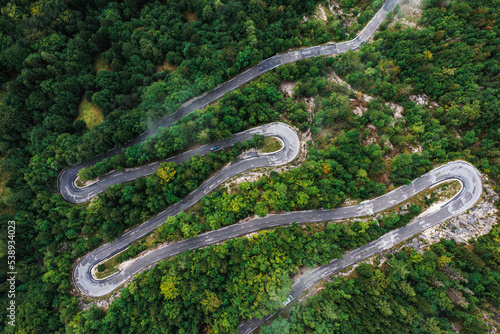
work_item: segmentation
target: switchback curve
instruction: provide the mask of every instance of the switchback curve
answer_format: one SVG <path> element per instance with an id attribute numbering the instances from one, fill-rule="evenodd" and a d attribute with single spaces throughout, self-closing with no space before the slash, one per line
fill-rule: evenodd
<path id="1" fill-rule="evenodd" d="M 482 195 L 482 177 L 475 167 L 465 161 L 454 161 L 439 167 L 416 179 L 409 185 L 403 186 L 377 198 L 352 206 L 339 208 L 332 210 L 319 210 L 299 211 L 270 215 L 204 233 L 192 239 L 184 240 L 159 248 L 136 260 L 123 270 L 114 275 L 102 280 L 94 280 L 90 270 L 101 261 L 114 255 L 127 247 L 132 242 L 138 238 L 135 234 L 142 236 L 152 231 L 168 217 L 184 210 L 198 201 L 205 189 L 199 188 L 183 200 L 137 228 L 124 234 L 114 242 L 102 246 L 85 256 L 76 266 L 73 275 L 76 286 L 86 295 L 92 297 L 100 297 L 110 293 L 147 266 L 158 261 L 178 254 L 185 251 L 199 248 L 264 229 L 289 225 L 293 222 L 301 223 L 339 220 L 372 215 L 398 205 L 426 189 L 448 180 L 459 180 L 462 184 L 462 191 L 438 210 L 416 219 L 406 226 L 388 233 L 377 240 L 346 254 L 342 260 L 334 260 L 327 265 L 319 267 L 294 284 L 291 294 L 293 298 L 298 297 L 314 283 L 346 267 L 391 247 L 472 207 Z M 222 171 L 204 184 L 209 188 L 226 179 Z M 230 167 L 223 170 L 232 171 Z"/>
<path id="2" fill-rule="evenodd" d="M 291 294 L 294 299 L 298 297 L 314 283 L 350 265 L 391 247 L 398 243 L 471 207 L 480 197 L 482 190 L 482 180 L 478 171 L 471 165 L 462 161 L 456 161 L 440 167 L 417 179 L 411 185 L 399 188 L 387 194 L 354 206 L 330 210 L 301 211 L 269 216 L 211 231 L 190 240 L 184 240 L 156 250 L 134 262 L 122 271 L 103 280 L 95 281 L 90 273 L 93 266 L 126 248 L 130 243 L 151 232 L 168 217 L 186 209 L 205 194 L 232 176 L 250 168 L 283 164 L 293 160 L 295 144 L 298 152 L 298 137 L 292 128 L 287 128 L 290 133 L 283 138 L 282 133 L 273 133 L 273 128 L 287 127 L 281 123 L 273 123 L 234 135 L 231 139 L 203 146 L 171 158 L 165 161 L 181 162 L 193 155 L 206 153 L 212 145 L 227 147 L 240 140 L 251 139 L 247 135 L 256 130 L 259 134 L 276 136 L 285 141 L 285 147 L 279 152 L 266 156 L 257 156 L 237 162 L 222 170 L 183 200 L 136 228 L 126 233 L 116 240 L 89 253 L 77 264 L 73 272 L 73 276 L 76 286 L 85 294 L 92 297 L 98 297 L 110 293 L 145 267 L 160 260 L 184 251 L 205 246 L 266 228 L 289 224 L 294 221 L 299 223 L 342 219 L 370 215 L 387 209 L 444 180 L 455 179 L 462 181 L 463 188 L 459 195 L 438 210 L 382 237 L 376 241 L 346 254 L 342 260 L 334 260 L 327 265 L 319 267 L 294 284 Z M 187 102 L 175 113 L 165 118 L 148 132 L 142 134 L 122 147 L 114 149 L 83 164 L 72 166 L 62 172 L 58 180 L 63 197 L 71 203 L 82 203 L 87 201 L 110 185 L 127 181 L 153 173 L 158 168 L 159 163 L 141 167 L 125 172 L 115 172 L 108 175 L 99 182 L 83 189 L 76 188 L 74 184 L 78 171 L 84 167 L 90 166 L 103 159 L 121 153 L 123 149 L 141 142 L 156 131 L 158 127 L 167 127 L 194 110 L 199 109 L 264 73 L 280 65 L 320 55 L 332 55 L 346 52 L 351 49 L 356 50 L 370 38 L 389 12 L 397 4 L 398 0 L 388 0 L 356 38 L 350 41 L 307 48 L 274 56 L 265 60 L 206 94 Z M 255 319 L 240 325 L 239 333 L 249 333 L 259 326 L 264 320 Z"/>

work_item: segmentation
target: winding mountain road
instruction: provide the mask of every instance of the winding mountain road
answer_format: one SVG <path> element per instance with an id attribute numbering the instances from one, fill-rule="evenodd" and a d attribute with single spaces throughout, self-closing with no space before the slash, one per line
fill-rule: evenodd
<path id="1" fill-rule="evenodd" d="M 310 47 L 273 56 L 262 61 L 249 69 L 217 87 L 210 92 L 186 102 L 182 107 L 172 114 L 163 118 L 160 122 L 124 145 L 113 149 L 84 163 L 71 166 L 65 169 L 59 176 L 58 185 L 62 195 L 70 203 L 83 203 L 89 200 L 100 192 L 105 191 L 108 185 L 126 182 L 134 178 L 142 177 L 150 174 L 158 168 L 159 164 L 150 168 L 142 167 L 134 174 L 121 174 L 117 172 L 109 174 L 98 183 L 82 189 L 76 188 L 74 182 L 80 169 L 91 166 L 102 160 L 124 152 L 126 148 L 133 146 L 144 141 L 161 127 L 169 127 L 174 123 L 195 110 L 200 109 L 220 98 L 225 94 L 234 90 L 261 75 L 281 65 L 321 55 L 332 55 L 344 53 L 350 50 L 357 50 L 372 37 L 379 26 L 385 19 L 388 12 L 394 8 L 399 0 L 388 0 L 355 39 L 349 41 Z M 173 157 L 171 161 L 175 161 Z"/>
<path id="2" fill-rule="evenodd" d="M 244 141 L 252 138 L 254 134 L 277 137 L 283 141 L 283 148 L 276 152 L 268 154 L 255 153 L 244 159 L 240 160 L 225 167 L 179 202 L 111 242 L 102 246 L 87 254 L 76 266 L 73 272 L 74 281 L 79 290 L 88 296 L 95 297 L 103 296 L 111 292 L 145 267 L 160 260 L 190 249 L 201 247 L 241 235 L 241 232 L 255 228 L 238 224 L 225 229 L 208 232 L 190 240 L 184 240 L 155 250 L 116 274 L 105 279 L 95 280 L 91 274 L 92 268 L 100 262 L 126 249 L 131 243 L 153 231 L 169 217 L 174 216 L 195 204 L 205 195 L 232 177 L 250 169 L 264 167 L 284 165 L 294 160 L 299 152 L 299 138 L 294 129 L 283 123 L 270 123 L 234 135 L 231 139 L 219 142 L 220 147 L 227 147 L 233 145 L 237 141 Z M 191 155 L 208 153 L 210 146 L 206 145 L 167 160 L 178 162 L 187 160 Z M 121 174 L 128 179 L 137 178 L 137 172 L 142 172 L 142 168 Z M 158 168 L 158 164 L 147 166 L 146 173 L 151 173 Z M 105 179 L 113 182 L 115 178 L 111 176 Z"/>
<path id="3" fill-rule="evenodd" d="M 386 234 L 379 239 L 346 254 L 341 260 L 337 259 L 308 273 L 295 283 L 290 294 L 294 300 L 315 283 L 346 267 L 389 248 L 472 207 L 482 195 L 482 176 L 472 165 L 463 161 L 455 161 L 439 167 L 413 181 L 411 185 L 401 187 L 380 197 L 352 206 L 329 210 L 317 210 L 290 212 L 282 214 L 271 215 L 204 233 L 192 239 L 180 241 L 155 250 L 135 260 L 120 272 L 101 280 L 95 280 L 91 274 L 92 268 L 102 261 L 126 249 L 131 243 L 148 234 L 164 222 L 167 218 L 187 209 L 198 201 L 205 195 L 230 178 L 247 170 L 255 168 L 284 165 L 295 159 L 299 152 L 299 138 L 294 129 L 284 123 L 270 123 L 234 135 L 229 139 L 202 146 L 163 161 L 180 163 L 197 154 L 204 155 L 216 144 L 223 148 L 232 146 L 236 142 L 251 139 L 254 134 L 279 137 L 284 145 L 280 151 L 269 154 L 252 154 L 224 168 L 181 201 L 113 241 L 98 248 L 84 256 L 76 265 L 73 271 L 75 286 L 84 294 L 91 297 L 99 297 L 109 294 L 150 264 L 186 251 L 202 247 L 260 230 L 297 223 L 337 220 L 372 215 L 397 205 L 422 191 L 446 180 L 459 180 L 462 184 L 462 191 L 438 210 L 421 217 L 404 227 Z M 102 159 L 122 153 L 124 149 L 143 141 L 160 127 L 167 127 L 194 110 L 199 109 L 264 73 L 280 65 L 320 55 L 332 55 L 346 52 L 351 49 L 356 50 L 371 37 L 399 0 L 388 0 L 356 38 L 346 42 L 317 46 L 289 52 L 271 57 L 221 85 L 210 92 L 185 103 L 179 110 L 164 119 L 149 131 L 142 134 L 122 147 L 111 150 L 82 164 L 72 166 L 64 170 L 58 178 L 59 187 L 64 198 L 71 203 L 84 203 L 111 185 L 128 181 L 154 173 L 159 168 L 160 162 L 132 169 L 110 173 L 96 183 L 84 188 L 78 188 L 74 185 L 79 169 L 93 165 Z M 239 333 L 250 333 L 268 319 L 253 319 L 240 325 Z"/>

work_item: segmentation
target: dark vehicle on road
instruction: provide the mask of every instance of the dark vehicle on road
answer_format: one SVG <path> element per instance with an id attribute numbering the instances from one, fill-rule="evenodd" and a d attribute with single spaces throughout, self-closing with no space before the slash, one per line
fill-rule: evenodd
<path id="1" fill-rule="evenodd" d="M 220 146 L 217 145 L 210 148 L 211 153 L 212 152 L 214 152 L 220 150 Z"/>

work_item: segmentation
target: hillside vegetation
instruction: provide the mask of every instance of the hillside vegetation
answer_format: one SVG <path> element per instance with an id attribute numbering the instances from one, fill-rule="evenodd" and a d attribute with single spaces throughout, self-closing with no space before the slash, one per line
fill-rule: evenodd
<path id="1" fill-rule="evenodd" d="M 318 19 L 318 4 L 326 11 L 329 3 L 308 0 L 202 0 L 160 1 L 50 0 L 46 1 L 11 1 L 2 5 L 0 19 L 0 139 L 1 173 L 0 224 L 6 232 L 8 220 L 16 220 L 16 328 L 0 322 L 0 332 L 53 333 L 235 333 L 241 320 L 273 313 L 287 297 L 292 275 L 305 266 L 317 266 L 408 222 L 420 209 L 372 223 L 330 224 L 285 227 L 179 255 L 138 276 L 106 310 L 87 304 L 72 288 L 71 271 L 75 260 L 183 198 L 245 149 L 262 145 L 262 138 L 202 157 L 195 157 L 183 164 L 165 164 L 159 173 L 108 189 L 86 205 L 71 205 L 56 192 L 56 177 L 66 166 L 86 161 L 134 138 L 187 100 L 208 91 L 265 58 L 289 49 L 348 39 L 365 24 L 382 2 L 346 0 L 334 7 L 343 11 Z M 357 51 L 334 57 L 319 57 L 282 66 L 250 82 L 119 155 L 82 170 L 81 180 L 93 179 L 115 169 L 138 166 L 169 157 L 194 146 L 229 137 L 234 133 L 269 122 L 284 121 L 297 128 L 305 145 L 298 168 L 266 171 L 254 182 L 242 182 L 232 190 L 218 189 L 202 199 L 197 208 L 170 219 L 153 235 L 161 241 L 179 240 L 228 225 L 250 216 L 304 209 L 332 208 L 378 196 L 425 173 L 437 165 L 459 158 L 470 162 L 497 184 L 500 174 L 500 2 L 483 0 L 424 0 L 419 23 L 409 29 L 398 20 L 398 8 L 371 41 Z M 499 295 L 498 228 L 468 246 L 445 241 L 421 255 L 402 250 L 380 268 L 361 265 L 351 277 L 334 282 L 308 304 L 295 306 L 287 319 L 280 319 L 264 330 L 268 333 L 358 331 L 433 333 L 450 330 L 455 322 L 462 333 L 486 333 L 481 311 L 497 312 Z M 6 319 L 7 295 L 1 294 L 0 317 Z M 344 24 L 346 12 L 352 22 Z"/>

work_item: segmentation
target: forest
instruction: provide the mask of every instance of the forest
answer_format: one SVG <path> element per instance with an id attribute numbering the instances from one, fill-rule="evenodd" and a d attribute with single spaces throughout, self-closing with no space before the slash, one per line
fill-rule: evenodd
<path id="1" fill-rule="evenodd" d="M 85 161 L 134 138 L 187 101 L 211 89 L 263 59 L 288 49 L 352 39 L 383 3 L 379 1 L 340 0 L 338 8 L 356 18 L 347 26 L 342 15 L 328 15 L 325 21 L 314 16 L 322 2 L 291 0 L 246 1 L 220 0 L 145 1 L 61 0 L 37 1 L 13 0 L 0 6 L 0 222 L 5 232 L 9 220 L 16 220 L 17 328 L 0 323 L 0 332 L 56 333 L 125 332 L 235 333 L 241 320 L 271 314 L 287 297 L 292 275 L 304 266 L 315 267 L 407 223 L 421 208 L 380 221 L 284 227 L 178 255 L 137 276 L 106 311 L 94 305 L 82 311 L 82 298 L 72 292 L 71 269 L 76 259 L 176 202 L 249 147 L 262 145 L 262 138 L 177 165 L 168 163 L 152 176 L 109 188 L 89 204 L 71 205 L 57 191 L 57 175 L 66 166 Z M 483 0 L 423 0 L 418 28 L 405 26 L 401 19 L 406 1 L 402 0 L 374 37 L 358 51 L 332 57 L 319 57 L 279 67 L 238 89 L 125 152 L 81 171 L 81 180 L 89 180 L 115 169 L 143 165 L 261 124 L 279 120 L 295 126 L 307 140 L 307 155 L 297 168 L 265 173 L 255 182 L 243 182 L 233 190 L 220 188 L 210 194 L 192 211 L 171 218 L 154 233 L 160 241 L 179 240 L 234 223 L 249 216 L 306 209 L 334 208 L 348 201 L 359 201 L 375 197 L 408 182 L 444 162 L 459 159 L 469 161 L 494 182 L 500 178 L 500 48 L 499 3 Z M 498 227 L 467 246 L 445 240 L 419 255 L 407 249 L 388 257 L 380 267 L 361 264 L 351 276 L 328 283 L 324 291 L 302 304 L 294 305 L 287 317 L 274 321 L 264 333 L 314 333 L 383 331 L 425 333 L 450 332 L 452 323 L 460 323 L 468 334 L 487 332 L 479 310 L 498 310 L 499 284 Z M 0 240 L 1 278 L 5 281 L 6 241 Z M 4 292 L 0 298 L 0 316 L 5 319 L 8 300 Z M 426 94 L 426 104 L 414 103 L 412 96 Z M 94 114 L 100 123 L 89 123 L 87 112 Z M 403 112 L 397 117 L 392 105 L 402 106 Z M 284 92 L 285 83 L 293 83 L 291 94 Z"/>

